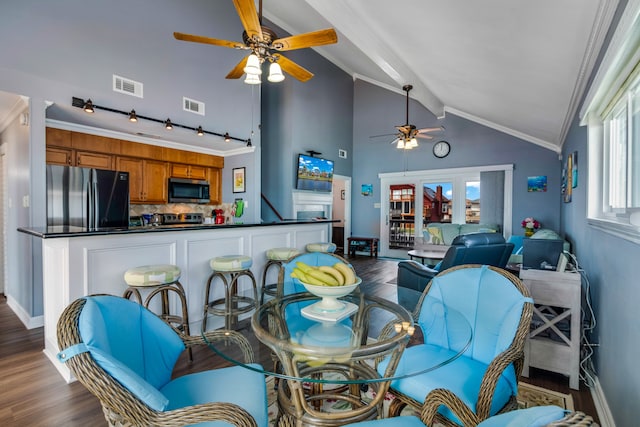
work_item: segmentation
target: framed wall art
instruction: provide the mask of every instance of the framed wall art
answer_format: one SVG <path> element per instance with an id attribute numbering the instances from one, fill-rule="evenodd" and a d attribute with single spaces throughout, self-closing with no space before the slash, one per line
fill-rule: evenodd
<path id="1" fill-rule="evenodd" d="M 232 170 L 233 176 L 232 175 L 233 181 L 233 193 L 243 193 L 246 191 L 245 180 L 245 166 L 240 168 L 235 168 Z"/>

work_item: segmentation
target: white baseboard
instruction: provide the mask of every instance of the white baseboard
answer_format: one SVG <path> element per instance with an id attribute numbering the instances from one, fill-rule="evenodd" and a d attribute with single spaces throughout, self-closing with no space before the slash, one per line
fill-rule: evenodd
<path id="1" fill-rule="evenodd" d="M 609 407 L 605 396 L 597 376 L 594 376 L 594 385 L 591 389 L 591 393 L 597 413 L 600 423 L 599 423 L 601 427 L 615 427 L 615 423 Z"/>
<path id="2" fill-rule="evenodd" d="M 7 295 L 7 304 L 12 310 L 27 329 L 32 329 L 44 326 L 44 315 L 33 317 L 30 316 L 15 299 Z"/>

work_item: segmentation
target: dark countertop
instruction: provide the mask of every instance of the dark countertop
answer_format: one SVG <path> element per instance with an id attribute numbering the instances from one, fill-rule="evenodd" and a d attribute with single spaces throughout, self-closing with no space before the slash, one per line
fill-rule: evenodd
<path id="1" fill-rule="evenodd" d="M 169 225 L 102 228 L 91 230 L 82 227 L 74 226 L 58 226 L 36 227 L 30 228 L 24 227 L 18 228 L 18 231 L 45 239 L 50 238 L 85 237 L 90 236 L 144 233 L 201 230 L 216 230 L 234 228 L 273 226 L 305 224 L 330 223 L 339 222 L 339 220 L 320 219 L 318 220 L 297 220 L 267 223 L 225 224 L 175 224 Z"/>

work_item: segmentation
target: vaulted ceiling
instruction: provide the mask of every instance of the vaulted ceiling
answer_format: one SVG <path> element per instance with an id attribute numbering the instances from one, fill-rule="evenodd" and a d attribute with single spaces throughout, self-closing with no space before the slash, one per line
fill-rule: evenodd
<path id="1" fill-rule="evenodd" d="M 559 151 L 575 113 L 618 2 L 605 0 L 522 1 L 504 0 L 467 1 L 405 0 L 394 2 L 386 0 L 263 0 L 263 15 L 290 33 L 295 34 L 331 26 L 338 31 L 339 43 L 315 49 L 332 62 L 354 76 L 399 91 L 405 83 L 414 85 L 411 96 L 439 117 L 448 112 L 462 116 L 554 150 Z"/>
<path id="2" fill-rule="evenodd" d="M 413 84 L 411 96 L 440 118 L 450 112 L 559 152 L 580 101 L 618 2 L 614 0 L 515 1 L 511 0 L 458 1 L 408 0 L 393 2 L 386 0 L 263 0 L 263 16 L 293 35 L 334 26 L 338 33 L 338 44 L 316 48 L 317 52 L 352 76 L 403 94 L 402 85 Z M 14 105 L 15 100 L 4 100 L 0 96 L 0 105 Z"/>

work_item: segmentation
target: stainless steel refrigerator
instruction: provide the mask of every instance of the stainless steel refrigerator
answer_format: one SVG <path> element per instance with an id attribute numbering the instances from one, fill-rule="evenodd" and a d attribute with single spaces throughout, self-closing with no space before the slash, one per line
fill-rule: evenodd
<path id="1" fill-rule="evenodd" d="M 92 230 L 114 227 L 128 227 L 129 221 L 129 176 L 128 172 L 53 165 L 46 165 L 47 193 L 47 226 L 77 226 Z"/>

